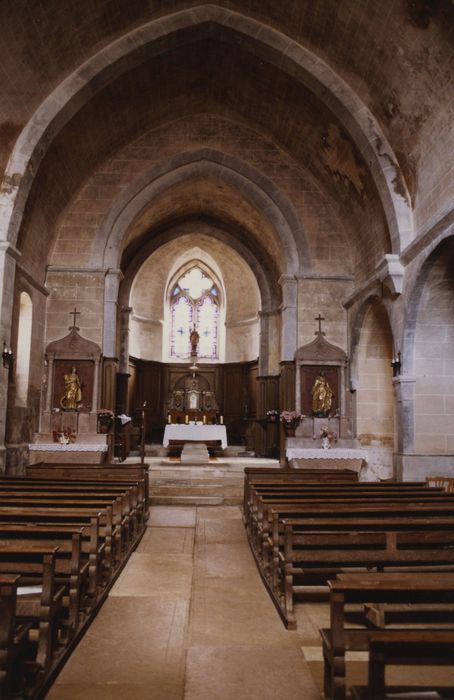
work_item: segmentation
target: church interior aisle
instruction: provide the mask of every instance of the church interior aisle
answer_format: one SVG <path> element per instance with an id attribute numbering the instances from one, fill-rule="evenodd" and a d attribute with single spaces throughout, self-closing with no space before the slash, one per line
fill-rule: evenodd
<path id="1" fill-rule="evenodd" d="M 152 508 L 149 526 L 137 550 L 132 556 L 103 607 L 48 694 L 47 700 L 120 700 L 183 700 L 237 700 L 241 698 L 268 700 L 320 700 L 320 695 L 301 650 L 301 638 L 298 633 L 285 630 L 261 581 L 248 546 L 238 506 L 200 507 L 157 506 Z"/>

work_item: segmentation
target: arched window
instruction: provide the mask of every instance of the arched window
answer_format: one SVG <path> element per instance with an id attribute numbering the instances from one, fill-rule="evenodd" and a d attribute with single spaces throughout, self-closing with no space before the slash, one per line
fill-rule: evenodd
<path id="1" fill-rule="evenodd" d="M 170 303 L 171 307 L 171 329 L 170 352 L 171 357 L 177 359 L 188 359 L 191 353 L 190 332 L 194 326 L 199 333 L 198 357 L 209 359 L 218 359 L 219 329 L 219 291 L 214 281 L 199 266 L 195 265 L 179 278 L 171 291 Z"/>
<path id="2" fill-rule="evenodd" d="M 18 405 L 27 405 L 30 364 L 32 324 L 32 302 L 30 297 L 26 292 L 22 292 L 20 296 L 20 301 L 16 363 L 16 401 Z"/>

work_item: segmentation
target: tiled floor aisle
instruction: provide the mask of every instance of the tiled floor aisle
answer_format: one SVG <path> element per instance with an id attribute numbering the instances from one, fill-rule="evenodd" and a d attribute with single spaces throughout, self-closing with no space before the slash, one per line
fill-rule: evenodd
<path id="1" fill-rule="evenodd" d="M 301 633 L 286 631 L 261 582 L 247 543 L 239 507 L 183 507 L 159 506 L 152 508 L 150 523 L 137 551 L 133 554 L 96 619 L 47 696 L 47 700 L 228 700 L 321 700 L 302 652 Z"/>

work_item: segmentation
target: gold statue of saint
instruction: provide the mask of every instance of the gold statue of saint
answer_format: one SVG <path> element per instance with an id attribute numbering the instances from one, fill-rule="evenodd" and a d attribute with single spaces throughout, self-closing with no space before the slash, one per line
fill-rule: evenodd
<path id="1" fill-rule="evenodd" d="M 314 416 L 325 417 L 329 415 L 332 405 L 333 392 L 326 379 L 323 372 L 320 372 L 315 381 L 312 390 L 312 412 Z"/>
<path id="2" fill-rule="evenodd" d="M 78 403 L 80 403 L 82 396 L 80 380 L 75 367 L 73 367 L 71 373 L 64 375 L 65 387 L 65 392 L 60 402 L 61 407 L 68 410 L 72 410 L 77 409 Z"/>

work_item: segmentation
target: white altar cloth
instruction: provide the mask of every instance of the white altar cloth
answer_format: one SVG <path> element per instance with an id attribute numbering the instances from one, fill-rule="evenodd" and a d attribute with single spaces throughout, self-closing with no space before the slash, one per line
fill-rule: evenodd
<path id="1" fill-rule="evenodd" d="M 221 445 L 224 450 L 227 446 L 227 440 L 226 427 L 223 425 L 211 425 L 200 423 L 192 423 L 186 424 L 167 424 L 165 429 L 163 443 L 166 448 L 169 444 L 169 440 L 201 441 L 208 440 L 221 440 Z"/>
<path id="2" fill-rule="evenodd" d="M 294 458 L 301 459 L 345 459 L 351 460 L 355 459 L 367 462 L 368 458 L 367 452 L 368 451 L 356 448 L 332 448 L 328 449 L 318 448 L 286 447 L 286 456 L 289 460 Z"/>
<path id="3" fill-rule="evenodd" d="M 70 443 L 66 444 L 56 443 L 34 443 L 29 445 L 29 451 L 34 452 L 34 451 L 39 452 L 107 452 L 107 444 L 103 443 Z"/>

